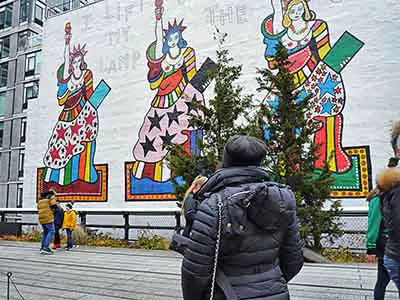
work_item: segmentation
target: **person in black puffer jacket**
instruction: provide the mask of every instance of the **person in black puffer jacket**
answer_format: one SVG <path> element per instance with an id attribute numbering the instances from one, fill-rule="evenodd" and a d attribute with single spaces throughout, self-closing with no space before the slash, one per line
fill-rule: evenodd
<path id="1" fill-rule="evenodd" d="M 379 188 L 383 193 L 383 216 L 385 228 L 388 236 L 385 247 L 384 265 L 388 271 L 390 278 L 396 285 L 399 291 L 399 299 L 400 297 L 400 170 L 397 168 L 389 168 L 378 176 L 378 182 Z"/>
<path id="2" fill-rule="evenodd" d="M 290 298 L 287 283 L 301 270 L 304 260 L 296 213 L 296 203 L 294 195 L 289 188 L 269 181 L 268 173 L 259 167 L 266 154 L 265 144 L 261 140 L 245 136 L 235 136 L 229 140 L 225 147 L 223 167 L 212 176 L 196 195 L 201 200 L 190 235 L 190 240 L 184 253 L 182 268 L 182 287 L 184 300 L 201 300 L 210 299 L 213 283 L 216 282 L 212 300 L 252 299 L 263 300 L 286 300 Z M 215 257 L 219 228 L 221 228 L 221 239 L 219 245 L 217 268 L 215 268 Z M 214 270 L 216 274 L 214 282 Z"/>

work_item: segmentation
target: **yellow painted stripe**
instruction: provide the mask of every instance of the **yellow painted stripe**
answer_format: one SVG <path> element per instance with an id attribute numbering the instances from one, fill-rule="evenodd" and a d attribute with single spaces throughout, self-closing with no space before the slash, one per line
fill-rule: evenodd
<path id="1" fill-rule="evenodd" d="M 133 175 L 136 176 L 137 174 L 136 175 L 138 168 L 139 162 L 135 162 L 133 165 L 132 170 Z"/>
<path id="2" fill-rule="evenodd" d="M 326 23 L 325 22 L 321 24 L 317 29 L 317 30 L 314 31 L 314 36 L 317 36 L 321 34 L 327 27 Z"/>
<path id="3" fill-rule="evenodd" d="M 162 161 L 155 164 L 155 168 L 154 181 L 159 182 L 163 181 L 162 180 L 162 162 Z"/>
<path id="4" fill-rule="evenodd" d="M 327 120 L 327 158 L 329 159 L 334 152 L 335 150 L 335 117 L 328 117 Z M 329 161 L 329 167 L 331 171 L 336 172 L 337 170 L 336 161 L 335 157 L 331 157 L 333 158 Z"/>
<path id="5" fill-rule="evenodd" d="M 190 66 L 194 61 L 195 63 L 196 58 L 194 55 L 190 60 L 186 62 L 186 66 Z"/>
<path id="6" fill-rule="evenodd" d="M 86 82 L 86 86 L 90 86 L 88 85 L 93 83 L 93 79 L 90 79 L 90 80 Z"/>
<path id="7" fill-rule="evenodd" d="M 91 142 L 87 143 L 86 156 L 85 177 L 85 181 L 89 182 L 90 180 L 90 166 L 91 148 Z"/>
<path id="8" fill-rule="evenodd" d="M 185 57 L 189 55 L 193 50 L 192 48 L 187 48 L 184 54 Z"/>
<path id="9" fill-rule="evenodd" d="M 331 48 L 328 42 L 327 44 L 326 44 L 318 50 L 319 52 L 319 54 L 322 59 L 327 55 Z"/>
<path id="10" fill-rule="evenodd" d="M 304 72 L 301 70 L 298 72 L 299 80 L 300 85 L 304 83 L 306 79 Z"/>
<path id="11" fill-rule="evenodd" d="M 299 78 L 298 74 L 294 74 L 293 78 L 294 76 L 294 84 L 296 88 L 299 86 Z"/>
<path id="12" fill-rule="evenodd" d="M 195 76 L 197 72 L 195 68 L 192 69 L 192 70 L 188 72 L 187 76 L 190 81 L 194 76 Z M 184 84 L 186 84 L 185 82 Z"/>
<path id="13" fill-rule="evenodd" d="M 158 107 L 160 103 L 161 97 L 159 96 L 157 96 L 156 101 L 154 105 L 156 107 Z"/>

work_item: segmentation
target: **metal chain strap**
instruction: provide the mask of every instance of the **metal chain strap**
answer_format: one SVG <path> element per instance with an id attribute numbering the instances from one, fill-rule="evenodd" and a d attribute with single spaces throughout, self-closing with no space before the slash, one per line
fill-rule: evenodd
<path id="1" fill-rule="evenodd" d="M 215 288 L 216 278 L 218 263 L 219 250 L 221 241 L 222 223 L 222 209 L 223 203 L 220 195 L 217 194 L 218 200 L 217 207 L 218 205 L 218 225 L 216 242 L 215 249 L 214 265 L 212 278 L 210 300 L 213 300 Z"/>

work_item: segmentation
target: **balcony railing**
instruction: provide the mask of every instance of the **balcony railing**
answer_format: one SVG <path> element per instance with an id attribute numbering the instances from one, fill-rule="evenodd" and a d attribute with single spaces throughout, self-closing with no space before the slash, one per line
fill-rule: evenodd
<path id="1" fill-rule="evenodd" d="M 40 47 L 42 44 L 43 36 L 38 34 L 28 37 L 24 37 L 19 40 L 18 50 L 20 51 L 24 51 L 28 50 L 32 48 Z"/>

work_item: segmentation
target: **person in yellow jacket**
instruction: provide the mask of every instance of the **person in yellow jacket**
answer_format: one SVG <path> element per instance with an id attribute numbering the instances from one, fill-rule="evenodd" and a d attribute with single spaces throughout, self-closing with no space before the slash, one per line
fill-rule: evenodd
<path id="1" fill-rule="evenodd" d="M 56 199 L 56 195 L 54 191 L 50 191 L 41 194 L 41 197 L 37 204 L 38 212 L 38 216 L 39 222 L 43 228 L 43 233 L 40 252 L 42 254 L 53 254 L 50 248 L 50 242 L 55 231 L 54 226 L 54 217 L 53 210 L 56 206 L 57 202 Z"/>
<path id="2" fill-rule="evenodd" d="M 76 225 L 76 217 L 77 213 L 72 209 L 73 205 L 72 203 L 68 203 L 66 206 L 66 210 L 64 214 L 64 219 L 62 228 L 66 230 L 67 236 L 67 245 L 65 249 L 68 251 L 72 249 L 73 247 L 73 242 L 72 233 L 75 229 Z"/>

